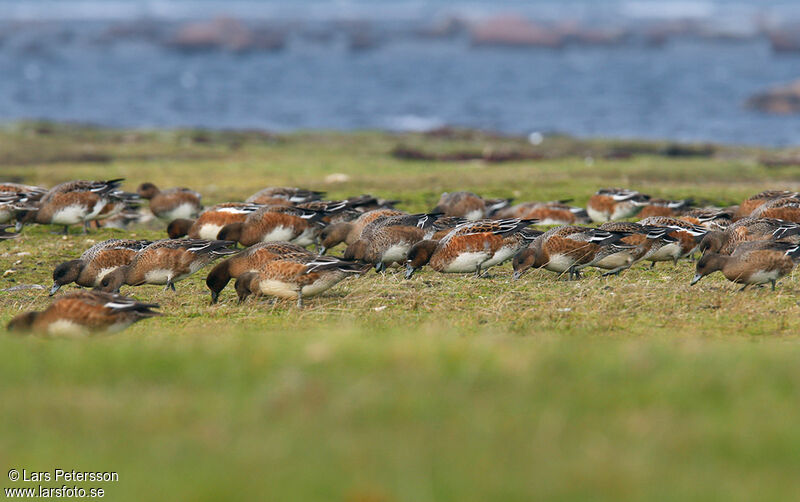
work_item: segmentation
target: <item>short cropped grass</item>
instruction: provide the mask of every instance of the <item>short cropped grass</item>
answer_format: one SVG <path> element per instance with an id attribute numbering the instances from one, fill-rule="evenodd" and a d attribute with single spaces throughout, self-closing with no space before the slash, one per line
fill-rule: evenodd
<path id="1" fill-rule="evenodd" d="M 120 482 L 104 484 L 108 500 L 293 500 L 396 501 L 539 500 L 790 500 L 800 491 L 800 405 L 800 309 L 798 272 L 780 282 L 776 293 L 764 288 L 741 292 L 717 274 L 690 288 L 691 262 L 649 268 L 639 265 L 611 279 L 589 270 L 582 281 L 567 281 L 547 271 L 535 271 L 512 283 L 508 264 L 492 270 L 490 278 L 438 274 L 425 269 L 408 282 L 396 271 L 347 280 L 298 311 L 291 301 L 238 303 L 230 285 L 211 307 L 202 272 L 177 284 L 177 294 L 152 286 L 122 290 L 138 298 L 160 303 L 166 316 L 143 322 L 118 335 L 77 341 L 0 334 L 0 469 L 38 470 L 69 469 L 119 472 Z M 764 188 L 800 188 L 800 167 L 766 168 L 757 161 L 764 151 L 721 147 L 712 158 L 662 157 L 657 145 L 635 143 L 637 155 L 616 161 L 603 154 L 634 143 L 554 139 L 541 145 L 544 160 L 502 163 L 407 161 L 390 155 L 399 144 L 434 151 L 534 148 L 517 139 L 475 134 L 456 138 L 375 133 L 300 133 L 284 136 L 196 131 L 111 131 L 27 123 L 0 131 L 0 177 L 47 185 L 74 178 L 126 178 L 127 190 L 146 180 L 164 186 L 187 185 L 204 193 L 207 203 L 241 199 L 267 185 L 294 185 L 326 190 L 332 199 L 366 192 L 403 200 L 401 207 L 414 212 L 431 208 L 442 191 L 464 189 L 522 200 L 572 199 L 582 205 L 598 187 L 627 186 L 656 195 L 730 204 Z M 44 226 L 31 226 L 16 240 L 0 242 L 0 289 L 23 287 L 0 293 L 0 324 L 20 311 L 44 308 L 50 300 L 43 289 L 23 289 L 34 284 L 50 287 L 52 267 L 103 239 L 130 235 L 148 239 L 165 237 L 161 222 L 127 231 L 103 230 L 61 237 Z M 8 481 L 3 474 L 2 488 L 37 484 Z"/>

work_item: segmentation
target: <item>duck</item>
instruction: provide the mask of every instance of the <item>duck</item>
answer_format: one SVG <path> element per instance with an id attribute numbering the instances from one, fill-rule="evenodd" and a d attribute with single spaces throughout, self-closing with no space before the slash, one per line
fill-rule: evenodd
<path id="1" fill-rule="evenodd" d="M 141 302 L 119 295 L 104 292 L 83 290 L 68 293 L 57 298 L 42 312 L 33 311 L 20 314 L 13 318 L 8 325 L 8 330 L 14 332 L 40 332 L 52 335 L 71 335 L 105 331 L 111 333 L 120 331 L 141 320 L 163 315 L 154 309 L 160 308 L 158 304 Z"/>
<path id="2" fill-rule="evenodd" d="M 584 208 L 569 205 L 570 199 L 546 202 L 527 202 L 518 204 L 499 210 L 492 216 L 497 219 L 517 218 L 520 219 L 533 219 L 538 220 L 538 225 L 570 225 L 587 223 L 591 222 Z"/>
<path id="3" fill-rule="evenodd" d="M 236 250 L 228 248 L 235 243 L 231 241 L 183 239 L 165 239 L 153 242 L 137 253 L 128 265 L 119 267 L 104 276 L 98 288 L 104 291 L 118 292 L 122 285 L 139 286 L 145 284 L 165 285 L 165 289 L 171 289 L 175 292 L 175 283 L 186 278 L 216 259 L 223 256 L 234 254 Z"/>
<path id="4" fill-rule="evenodd" d="M 700 226 L 712 231 L 722 231 L 732 224 L 732 218 L 735 210 L 712 207 L 697 208 L 684 212 L 678 219 Z"/>
<path id="5" fill-rule="evenodd" d="M 621 238 L 619 243 L 603 247 L 591 265 L 595 267 L 608 270 L 603 276 L 617 275 L 645 257 L 656 253 L 660 248 L 679 242 L 668 234 L 673 230 L 668 227 L 641 225 L 643 224 L 633 222 L 609 222 L 602 224 L 599 228 L 607 231 L 628 234 Z"/>
<path id="6" fill-rule="evenodd" d="M 395 263 L 403 265 L 406 261 L 408 252 L 414 244 L 443 229 L 435 226 L 436 220 L 440 217 L 440 213 L 432 214 L 419 213 L 411 215 L 403 215 L 378 218 L 365 226 L 359 239 L 345 249 L 344 259 L 374 264 L 376 272 L 384 272 L 387 267 Z"/>
<path id="7" fill-rule="evenodd" d="M 569 279 L 580 277 L 580 270 L 589 265 L 597 258 L 601 247 L 618 242 L 628 234 L 624 232 L 614 232 L 586 227 L 565 225 L 553 228 L 536 237 L 530 245 L 518 253 L 512 260 L 513 271 L 512 280 L 518 280 L 530 267 L 543 268 L 560 274 L 569 273 Z"/>
<path id="8" fill-rule="evenodd" d="M 728 280 L 743 285 L 740 291 L 744 291 L 748 286 L 770 283 L 774 292 L 777 280 L 789 274 L 800 259 L 800 245 L 793 243 L 777 241 L 753 241 L 740 243 L 730 256 L 713 252 L 706 252 L 697 263 L 696 272 L 690 284 L 694 285 L 704 277 L 720 270 Z"/>
<path id="9" fill-rule="evenodd" d="M 237 278 L 245 272 L 255 272 L 261 269 L 266 262 L 274 260 L 301 257 L 315 257 L 314 253 L 300 246 L 286 242 L 262 242 L 254 245 L 219 263 L 211 270 L 206 279 L 206 284 L 211 292 L 211 304 L 217 303 L 219 295 L 232 278 Z"/>
<path id="10" fill-rule="evenodd" d="M 41 224 L 50 224 L 64 226 L 63 233 L 67 235 L 69 226 L 82 223 L 84 234 L 88 231 L 89 222 L 100 218 L 102 212 L 108 204 L 123 199 L 123 193 L 118 189 L 123 179 L 114 179 L 105 181 L 97 181 L 79 180 L 62 183 L 50 189 L 38 202 L 36 210 L 29 212 L 22 217 L 23 222 L 34 221 Z M 114 215 L 107 212 L 101 217 L 108 217 Z M 118 205 L 119 210 L 123 209 Z"/>
<path id="11" fill-rule="evenodd" d="M 772 218 L 795 223 L 800 223 L 800 196 L 783 197 L 770 200 L 761 205 L 751 213 L 750 217 L 757 218 Z"/>
<path id="12" fill-rule="evenodd" d="M 651 262 L 651 269 L 655 266 L 657 262 L 666 261 L 672 261 L 676 264 L 679 259 L 691 255 L 697 248 L 702 238 L 708 233 L 707 229 L 677 218 L 662 216 L 653 216 L 638 221 L 642 226 L 663 227 L 669 229 L 668 235 L 676 240 L 659 247 L 655 246 L 642 258 Z"/>
<path id="13" fill-rule="evenodd" d="M 800 193 L 784 190 L 765 190 L 746 199 L 739 205 L 733 216 L 734 221 L 751 216 L 751 213 L 763 204 L 775 199 L 790 197 L 796 197 L 800 196 Z"/>
<path id="14" fill-rule="evenodd" d="M 436 207 L 430 213 L 441 213 L 445 216 L 462 217 L 470 221 L 475 221 L 492 217 L 494 213 L 510 205 L 513 199 L 485 199 L 471 192 L 461 191 L 449 193 L 446 192 L 441 195 Z"/>
<path id="15" fill-rule="evenodd" d="M 677 217 L 681 215 L 694 203 L 693 199 L 673 200 L 658 198 L 651 198 L 637 215 L 639 219 L 655 216 L 673 217 Z"/>
<path id="16" fill-rule="evenodd" d="M 50 296 L 54 295 L 61 287 L 74 282 L 80 286 L 89 288 L 99 286 L 103 278 L 109 273 L 122 266 L 128 265 L 136 254 L 153 242 L 144 240 L 110 239 L 96 244 L 88 249 L 77 259 L 64 262 L 57 266 L 52 273 L 53 285 L 50 290 Z"/>
<path id="17" fill-rule="evenodd" d="M 317 256 L 296 256 L 275 259 L 262 264 L 257 272 L 245 272 L 236 279 L 235 288 L 241 304 L 250 295 L 264 295 L 282 298 L 297 298 L 297 308 L 303 308 L 303 299 L 321 294 L 346 278 L 363 274 L 369 268 L 362 264 L 342 260 L 333 257 Z"/>
<path id="18" fill-rule="evenodd" d="M 154 183 L 146 182 L 140 185 L 137 189 L 137 194 L 143 199 L 150 200 L 150 211 L 158 218 L 170 222 L 177 219 L 187 219 L 196 217 L 203 207 L 201 201 L 202 196 L 197 192 L 183 187 L 167 189 L 162 191 Z"/>
<path id="19" fill-rule="evenodd" d="M 245 202 L 264 205 L 292 205 L 320 200 L 325 196 L 325 192 L 315 191 L 292 187 L 267 187 L 255 193 L 247 198 Z"/>
<path id="20" fill-rule="evenodd" d="M 640 212 L 650 199 L 650 195 L 646 195 L 634 190 L 619 188 L 605 188 L 597 191 L 589 200 L 587 204 L 587 212 L 592 221 L 601 223 L 620 220 L 633 217 Z"/>
<path id="21" fill-rule="evenodd" d="M 319 232 L 325 226 L 321 221 L 323 217 L 334 212 L 344 210 L 347 205 L 342 202 L 334 204 L 328 204 L 316 209 L 310 209 L 291 206 L 282 206 L 270 205 L 264 206 L 248 215 L 244 222 L 228 224 L 221 229 L 218 235 L 219 239 L 235 241 L 246 247 L 251 246 L 259 242 L 286 241 L 303 246 L 307 246 L 317 242 Z"/>
<path id="22" fill-rule="evenodd" d="M 510 259 L 543 232 L 526 229 L 538 220 L 504 219 L 502 220 L 484 220 L 464 223 L 448 231 L 446 235 L 439 240 L 423 240 L 413 245 L 407 254 L 405 279 L 410 279 L 415 272 L 427 264 L 435 271 L 445 273 L 465 273 L 474 272 L 476 277 L 480 277 L 482 272 L 487 270 Z"/>
<path id="23" fill-rule="evenodd" d="M 47 189 L 41 187 L 16 183 L 5 182 L 0 184 L 0 224 L 8 223 L 15 219 L 20 212 L 35 210 L 37 202 L 47 193 Z"/>
<path id="24" fill-rule="evenodd" d="M 167 227 L 167 233 L 170 238 L 174 239 L 186 236 L 192 239 L 203 239 L 212 240 L 217 239 L 219 233 L 224 226 L 235 223 L 243 223 L 249 215 L 261 208 L 261 205 L 250 203 L 224 202 L 205 209 L 201 212 L 197 219 L 179 218 L 169 223 Z"/>
<path id="25" fill-rule="evenodd" d="M 376 209 L 364 213 L 354 220 L 335 223 L 328 225 L 320 231 L 319 237 L 320 249 L 320 254 L 324 255 L 326 251 L 342 243 L 350 245 L 359 239 L 365 226 L 379 218 L 393 216 L 400 216 L 406 214 L 405 212 L 392 209 Z"/>
<path id="26" fill-rule="evenodd" d="M 752 218 L 748 217 L 737 220 L 723 231 L 710 231 L 701 239 L 698 248 L 701 253 L 710 252 L 726 255 L 730 255 L 740 243 L 749 241 L 768 240 L 778 240 L 800 235 L 800 224 L 785 221 L 771 218 Z"/>

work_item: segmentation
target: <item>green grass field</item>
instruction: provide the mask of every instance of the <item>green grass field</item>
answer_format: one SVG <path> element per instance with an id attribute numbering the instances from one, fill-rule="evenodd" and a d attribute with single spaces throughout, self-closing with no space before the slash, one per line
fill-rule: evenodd
<path id="1" fill-rule="evenodd" d="M 141 322 L 119 335 L 72 340 L 0 334 L 0 469 L 0 487 L 29 487 L 38 483 L 9 482 L 7 469 L 117 471 L 119 482 L 76 484 L 105 487 L 108 500 L 340 500 L 348 502 L 534 500 L 792 500 L 800 491 L 800 271 L 780 282 L 776 293 L 764 288 L 739 293 L 719 273 L 690 288 L 693 264 L 685 262 L 649 270 L 639 264 L 616 279 L 589 270 L 582 281 L 566 281 L 547 271 L 534 271 L 512 284 L 509 265 L 495 268 L 487 279 L 438 274 L 426 269 L 407 282 L 395 271 L 345 281 L 298 311 L 292 301 L 236 303 L 231 284 L 211 307 L 202 271 L 167 293 L 155 285 L 122 291 L 162 305 L 165 317 Z M 765 188 L 800 188 L 800 166 L 766 167 L 758 160 L 793 152 L 720 147 L 712 157 L 669 157 L 661 144 L 550 139 L 535 148 L 518 139 L 471 133 L 443 137 L 373 133 L 299 133 L 282 136 L 248 133 L 106 131 L 46 124 L 21 124 L 0 129 L 0 178 L 50 186 L 69 179 L 125 177 L 128 191 L 147 180 L 162 186 L 189 186 L 203 193 L 207 204 L 243 198 L 267 185 L 291 185 L 326 190 L 331 198 L 367 193 L 404 200 L 401 208 L 416 212 L 431 208 L 442 191 L 466 189 L 490 196 L 512 196 L 521 201 L 572 198 L 581 205 L 601 186 L 625 186 L 658 196 L 695 198 L 708 203 L 731 204 Z M 50 285 L 52 268 L 102 239 L 130 235 L 145 239 L 166 237 L 161 223 L 126 231 L 104 230 L 63 237 L 42 226 L 26 227 L 21 238 L 0 242 L 0 289 L 29 284 Z M 542 155 L 543 159 L 502 163 L 399 160 L 390 154 L 399 145 L 435 153 L 522 150 Z M 0 291 L 0 325 L 20 311 L 43 308 L 50 302 L 45 290 Z"/>

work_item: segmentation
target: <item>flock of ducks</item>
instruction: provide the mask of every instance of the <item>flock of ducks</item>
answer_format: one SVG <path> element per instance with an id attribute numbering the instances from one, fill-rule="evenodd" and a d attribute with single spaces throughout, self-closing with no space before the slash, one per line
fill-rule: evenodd
<path id="1" fill-rule="evenodd" d="M 473 273 L 480 278 L 491 267 L 512 260 L 514 281 L 533 268 L 542 268 L 577 280 L 588 266 L 603 270 L 603 275 L 617 275 L 639 262 L 675 262 L 701 252 L 691 284 L 716 271 L 742 286 L 771 284 L 790 273 L 800 259 L 800 193 L 776 190 L 761 192 L 730 208 L 693 207 L 693 201 L 656 199 L 636 191 L 616 188 L 599 190 L 589 200 L 586 208 L 571 206 L 568 201 L 512 203 L 511 199 L 487 199 L 469 192 L 444 193 L 430 213 L 410 214 L 393 207 L 399 202 L 363 195 L 337 201 L 325 201 L 323 192 L 283 187 L 264 188 L 242 202 L 226 202 L 203 209 L 199 193 L 182 187 L 162 191 L 152 183 L 142 183 L 134 194 L 121 190 L 121 179 L 102 181 L 72 181 L 48 188 L 0 182 L 0 239 L 14 239 L 28 223 L 58 225 L 67 234 L 71 225 L 82 225 L 85 233 L 94 225 L 125 227 L 143 216 L 137 205 L 148 199 L 150 213 L 166 223 L 168 238 L 156 241 L 113 239 L 95 244 L 77 258 L 55 266 L 50 296 L 72 282 L 83 288 L 58 296 L 45 311 L 21 313 L 10 322 L 8 329 L 57 333 L 79 331 L 116 331 L 142 319 L 160 315 L 157 304 L 140 302 L 119 294 L 121 288 L 152 284 L 175 290 L 176 283 L 223 257 L 209 272 L 205 281 L 214 304 L 231 280 L 240 303 L 251 295 L 296 299 L 299 308 L 305 299 L 322 293 L 344 279 L 365 274 L 372 266 L 379 273 L 394 265 L 404 267 L 407 280 L 425 265 L 440 273 Z M 342 257 L 327 256 L 327 252 L 342 243 L 346 246 Z M 534 225 L 553 227 L 538 231 Z"/>

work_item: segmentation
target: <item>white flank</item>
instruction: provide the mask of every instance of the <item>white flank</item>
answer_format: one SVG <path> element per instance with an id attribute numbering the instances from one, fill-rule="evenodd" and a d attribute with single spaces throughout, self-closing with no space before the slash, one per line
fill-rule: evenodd
<path id="1" fill-rule="evenodd" d="M 761 270 L 757 272 L 752 274 L 747 280 L 747 284 L 762 284 L 767 283 L 780 278 L 780 273 L 778 270 L 764 271 L 766 270 Z"/>
<path id="2" fill-rule="evenodd" d="M 646 258 L 649 261 L 668 261 L 677 259 L 681 254 L 681 247 L 679 242 L 672 242 L 663 246 Z"/>
<path id="3" fill-rule="evenodd" d="M 262 294 L 284 298 L 296 298 L 297 294 L 296 285 L 277 280 L 267 279 L 259 282 L 259 288 Z"/>
<path id="4" fill-rule="evenodd" d="M 587 212 L 591 220 L 595 222 L 601 223 L 609 221 L 609 215 L 605 212 L 596 210 L 590 207 L 587 207 Z"/>
<path id="5" fill-rule="evenodd" d="M 631 202 L 617 203 L 613 212 L 611 218 L 614 221 L 631 217 L 637 214 L 642 208 L 642 206 L 639 206 Z"/>
<path id="6" fill-rule="evenodd" d="M 81 205 L 70 205 L 59 210 L 54 213 L 51 222 L 52 224 L 61 225 L 70 225 L 83 222 L 86 215 L 86 208 Z"/>
<path id="7" fill-rule="evenodd" d="M 478 266 L 485 262 L 490 256 L 488 252 L 470 252 L 468 253 L 461 253 L 451 262 L 443 268 L 443 272 L 452 273 L 465 273 L 477 271 Z"/>
<path id="8" fill-rule="evenodd" d="M 77 335 L 86 333 L 87 331 L 85 327 L 77 323 L 64 319 L 60 319 L 48 325 L 47 332 L 51 335 Z"/>
<path id="9" fill-rule="evenodd" d="M 549 262 L 545 266 L 544 268 L 550 271 L 561 273 L 567 272 L 570 268 L 574 266 L 576 262 L 573 258 L 567 255 L 561 254 L 557 254 L 555 255 L 551 255 Z"/>
<path id="10" fill-rule="evenodd" d="M 201 226 L 198 231 L 198 235 L 200 239 L 212 240 L 216 240 L 219 233 L 223 226 L 212 224 L 206 223 Z"/>
<path id="11" fill-rule="evenodd" d="M 294 229 L 280 226 L 273 229 L 262 237 L 262 242 L 289 241 L 294 237 Z"/>
<path id="12" fill-rule="evenodd" d="M 172 221 L 176 219 L 187 219 L 191 218 L 196 215 L 197 209 L 195 205 L 191 203 L 184 203 L 171 210 L 160 214 L 158 217 L 166 221 Z"/>
<path id="13" fill-rule="evenodd" d="M 397 244 L 390 247 L 384 252 L 381 258 L 382 262 L 389 264 L 396 262 L 400 263 L 404 263 L 407 258 L 408 252 L 411 246 L 410 244 L 405 243 L 403 244 Z"/>
<path id="14" fill-rule="evenodd" d="M 470 221 L 476 221 L 482 219 L 484 216 L 484 211 L 482 210 L 473 210 L 466 214 L 465 218 Z"/>
<path id="15" fill-rule="evenodd" d="M 614 269 L 630 265 L 634 261 L 629 251 L 621 251 L 604 257 L 592 265 L 596 267 L 606 269 Z"/>
<path id="16" fill-rule="evenodd" d="M 145 273 L 145 282 L 149 284 L 167 284 L 173 276 L 173 271 L 168 269 L 155 269 L 149 271 Z"/>
<path id="17" fill-rule="evenodd" d="M 482 268 L 488 268 L 492 266 L 500 264 L 511 258 L 516 254 L 517 250 L 517 246 L 505 246 L 498 250 L 492 257 L 482 264 Z"/>

